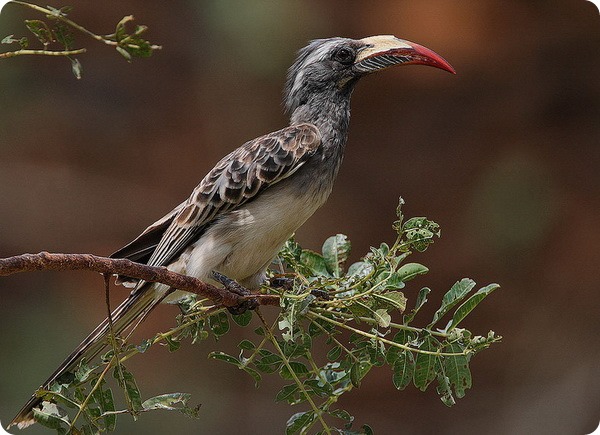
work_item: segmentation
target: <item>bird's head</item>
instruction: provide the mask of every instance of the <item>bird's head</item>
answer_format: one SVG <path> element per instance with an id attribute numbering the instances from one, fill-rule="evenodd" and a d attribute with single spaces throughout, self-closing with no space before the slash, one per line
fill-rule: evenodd
<path id="1" fill-rule="evenodd" d="M 418 64 L 436 67 L 455 74 L 453 67 L 440 56 L 431 50 L 418 44 L 397 38 L 391 35 L 379 35 L 356 40 L 340 37 L 315 40 L 299 51 L 298 57 L 288 72 L 285 94 L 285 105 L 290 115 L 297 108 L 315 98 L 348 98 L 357 80 L 366 75 L 396 65 L 405 65 Z"/>

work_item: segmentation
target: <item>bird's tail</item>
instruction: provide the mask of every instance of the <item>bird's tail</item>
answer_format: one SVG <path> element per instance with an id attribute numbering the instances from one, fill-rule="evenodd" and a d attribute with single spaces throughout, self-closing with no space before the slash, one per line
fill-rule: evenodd
<path id="1" fill-rule="evenodd" d="M 133 291 L 130 296 L 111 313 L 114 335 L 119 334 L 136 322 L 142 321 L 147 315 L 170 291 L 169 287 L 159 284 L 145 283 Z M 52 383 L 65 373 L 75 369 L 84 358 L 88 363 L 109 345 L 108 338 L 110 331 L 108 317 L 89 334 L 42 385 L 39 389 L 48 389 Z M 43 400 L 34 394 L 9 424 L 8 429 L 15 424 L 20 430 L 34 423 L 33 409 L 41 404 Z"/>

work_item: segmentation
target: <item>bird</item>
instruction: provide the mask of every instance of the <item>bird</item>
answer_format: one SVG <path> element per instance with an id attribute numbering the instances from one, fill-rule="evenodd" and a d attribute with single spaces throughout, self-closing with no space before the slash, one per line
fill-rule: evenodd
<path id="1" fill-rule="evenodd" d="M 356 84 L 362 77 L 393 66 L 422 65 L 434 67 L 455 74 L 455 70 L 444 58 L 424 46 L 389 35 L 379 35 L 358 39 L 336 37 L 314 40 L 298 51 L 296 59 L 288 71 L 284 92 L 284 107 L 291 120 L 287 127 L 248 141 L 221 159 L 206 175 L 187 199 L 163 217 L 148 227 L 134 240 L 110 256 L 123 258 L 153 266 L 165 266 L 171 270 L 212 283 L 215 271 L 249 289 L 257 289 L 266 280 L 266 271 L 284 244 L 293 234 L 329 197 L 344 155 L 348 135 L 351 97 Z M 134 280 L 127 277 L 117 277 L 117 282 L 132 288 L 131 293 L 111 314 L 114 334 L 118 334 L 142 320 L 173 291 L 167 285 Z M 89 362 L 108 346 L 109 322 L 108 317 L 78 346 L 39 388 L 46 389 L 57 379 L 75 370 L 83 359 Z M 33 409 L 40 406 L 43 400 L 34 394 L 10 423 L 21 429 L 34 423 Z"/>

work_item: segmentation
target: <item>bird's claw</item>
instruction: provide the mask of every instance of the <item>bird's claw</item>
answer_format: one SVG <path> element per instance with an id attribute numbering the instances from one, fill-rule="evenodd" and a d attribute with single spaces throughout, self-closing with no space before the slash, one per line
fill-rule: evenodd
<path id="1" fill-rule="evenodd" d="M 212 271 L 212 278 L 223 285 L 227 290 L 239 296 L 250 296 L 251 292 L 247 289 L 232 279 L 216 271 Z M 259 306 L 258 301 L 254 298 L 244 300 L 236 306 L 226 307 L 231 314 L 237 315 L 242 314 L 248 310 L 253 310 Z"/>
<path id="2" fill-rule="evenodd" d="M 276 288 L 280 288 L 286 290 L 290 290 L 293 288 L 294 278 L 283 276 L 277 276 L 270 279 L 269 284 L 271 287 Z"/>

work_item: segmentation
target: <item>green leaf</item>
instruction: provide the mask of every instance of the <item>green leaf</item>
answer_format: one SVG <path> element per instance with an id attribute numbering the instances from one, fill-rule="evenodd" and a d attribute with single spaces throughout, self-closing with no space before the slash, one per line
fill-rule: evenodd
<path id="1" fill-rule="evenodd" d="M 348 423 L 352 423 L 354 419 L 354 417 L 346 411 L 342 409 L 335 409 L 337 410 L 328 411 L 328 414 L 335 417 L 343 420 L 347 422 Z"/>
<path id="2" fill-rule="evenodd" d="M 116 410 L 113 395 L 111 389 L 102 389 L 98 388 L 93 394 L 95 401 L 99 404 L 101 413 L 104 414 L 107 412 L 112 412 Z M 116 424 L 117 414 L 109 414 L 103 415 L 104 427 L 107 432 L 114 431 Z"/>
<path id="3" fill-rule="evenodd" d="M 81 383 L 86 381 L 98 366 L 96 365 L 89 367 L 85 361 L 86 360 L 82 360 L 77 368 L 75 372 L 75 376 L 74 380 L 78 383 Z"/>
<path id="4" fill-rule="evenodd" d="M 465 390 L 471 388 L 472 382 L 471 374 L 469 368 L 469 357 L 466 355 L 459 355 L 455 356 L 443 356 L 443 365 L 445 373 L 449 380 L 449 384 L 453 387 L 457 397 L 461 398 L 465 396 Z M 465 350 L 456 342 L 450 344 L 447 351 L 451 353 L 460 353 Z"/>
<path id="5" fill-rule="evenodd" d="M 303 250 L 300 257 L 300 260 L 305 266 L 308 270 L 310 275 L 315 276 L 321 276 L 330 277 L 331 275 L 327 268 L 327 264 L 323 256 L 313 251 L 307 250 Z"/>
<path id="6" fill-rule="evenodd" d="M 327 354 L 327 359 L 330 361 L 335 361 L 341 356 L 342 348 L 338 346 L 334 346 Z"/>
<path id="7" fill-rule="evenodd" d="M 288 359 L 292 359 L 297 357 L 306 355 L 308 351 L 312 348 L 312 338 L 307 334 L 303 334 L 301 337 L 302 341 L 285 341 L 279 344 L 283 347 L 284 354 Z"/>
<path id="8" fill-rule="evenodd" d="M 67 434 L 70 424 L 68 416 L 64 415 L 55 404 L 48 402 L 42 402 L 42 409 L 33 408 L 33 416 L 36 422 L 46 427 L 56 430 L 58 434 Z"/>
<path id="9" fill-rule="evenodd" d="M 243 370 L 253 378 L 255 382 L 255 387 L 258 387 L 260 382 L 262 378 L 260 374 L 255 370 L 245 365 L 240 368 Z"/>
<path id="10" fill-rule="evenodd" d="M 291 342 L 295 339 L 293 334 L 294 328 L 293 324 L 296 320 L 295 309 L 298 303 L 295 300 L 287 311 L 278 322 L 278 327 L 281 332 L 282 330 L 282 336 L 285 341 Z"/>
<path id="11" fill-rule="evenodd" d="M 84 435 L 98 435 L 100 430 L 95 424 L 92 428 L 91 424 L 89 425 L 82 425 L 80 428 L 80 432 Z M 73 435 L 77 435 L 77 431 L 73 430 L 72 431 Z"/>
<path id="12" fill-rule="evenodd" d="M 303 429 L 307 428 L 313 421 L 315 419 L 315 415 L 313 411 L 305 411 L 307 412 L 302 412 L 292 415 L 286 424 L 286 435 L 292 435 L 297 433 L 301 433 Z"/>
<path id="13" fill-rule="evenodd" d="M 129 62 L 131 62 L 132 58 L 131 54 L 125 49 L 124 48 L 120 46 L 116 46 L 115 48 L 119 54 L 120 54 Z"/>
<path id="14" fill-rule="evenodd" d="M 333 387 L 328 383 L 324 383 L 320 380 L 312 379 L 303 381 L 303 385 L 306 391 L 310 394 L 314 394 L 322 398 L 329 397 L 333 392 Z"/>
<path id="15" fill-rule="evenodd" d="M 83 70 L 81 62 L 78 59 L 74 58 L 70 58 L 72 65 L 72 71 L 77 80 L 82 78 L 82 70 Z"/>
<path id="16" fill-rule="evenodd" d="M 37 391 L 36 395 L 46 401 L 50 401 L 64 405 L 70 408 L 79 408 L 79 404 L 75 401 L 65 396 L 67 392 L 66 387 L 61 386 L 55 383 L 51 387 L 49 392 Z"/>
<path id="17" fill-rule="evenodd" d="M 239 347 L 244 350 L 254 350 L 256 347 L 254 343 L 249 340 L 245 339 L 241 341 L 238 346 Z"/>
<path id="18" fill-rule="evenodd" d="M 349 256 L 351 247 L 350 242 L 344 234 L 338 234 L 330 237 L 324 242 L 322 249 L 324 259 L 328 270 L 335 277 L 341 277 L 342 266 Z"/>
<path id="19" fill-rule="evenodd" d="M 373 430 L 369 425 L 365 424 L 362 426 L 363 434 L 366 435 L 374 435 L 374 431 Z"/>
<path id="20" fill-rule="evenodd" d="M 368 373 L 372 366 L 371 362 L 364 360 L 356 362 L 351 366 L 350 375 L 350 379 L 354 387 L 360 387 L 361 382 L 364 377 Z"/>
<path id="21" fill-rule="evenodd" d="M 165 336 L 164 338 L 167 343 L 169 348 L 169 352 L 173 352 L 177 351 L 180 347 L 181 346 L 181 342 L 177 340 L 170 336 Z"/>
<path id="22" fill-rule="evenodd" d="M 415 369 L 415 363 L 412 352 L 404 350 L 400 352 L 393 366 L 393 385 L 399 390 L 404 390 L 414 377 Z"/>
<path id="23" fill-rule="evenodd" d="M 255 386 L 258 386 L 258 384 L 261 380 L 261 375 L 255 370 L 247 366 L 236 358 L 223 352 L 219 351 L 213 351 L 207 356 L 210 358 L 226 362 L 234 365 L 248 374 L 255 380 Z"/>
<path id="24" fill-rule="evenodd" d="M 440 230 L 438 224 L 423 217 L 416 217 L 408 220 L 403 224 L 402 229 L 407 240 L 412 248 L 418 252 L 422 252 L 426 250 L 429 244 L 433 243 L 433 237 L 435 236 L 440 237 Z"/>
<path id="25" fill-rule="evenodd" d="M 359 317 L 370 317 L 374 315 L 374 310 L 370 307 L 373 303 L 373 297 L 362 297 L 362 302 L 358 300 L 354 300 L 351 305 L 347 307 L 354 316 Z"/>
<path id="26" fill-rule="evenodd" d="M 232 318 L 236 324 L 242 327 L 246 326 L 251 322 L 252 318 L 252 311 L 248 310 L 242 314 L 236 315 L 232 315 Z"/>
<path id="27" fill-rule="evenodd" d="M 405 325 L 409 324 L 422 307 L 427 301 L 427 296 L 431 291 L 431 289 L 425 287 L 420 290 L 415 304 L 415 308 L 408 315 L 404 316 L 403 321 Z"/>
<path id="28" fill-rule="evenodd" d="M 148 339 L 144 339 L 138 346 L 135 346 L 135 348 L 139 353 L 143 353 L 147 351 L 148 348 L 152 345 L 152 341 Z"/>
<path id="29" fill-rule="evenodd" d="M 157 409 L 170 410 L 178 410 L 181 408 L 175 405 L 183 405 L 185 406 L 191 397 L 191 394 L 187 393 L 169 393 L 152 397 L 148 399 L 142 403 L 142 408 L 145 410 L 153 410 Z"/>
<path id="30" fill-rule="evenodd" d="M 458 307 L 454 314 L 452 319 L 447 329 L 447 332 L 452 331 L 479 303 L 495 290 L 500 287 L 498 284 L 491 284 L 487 286 L 480 289 L 462 304 Z"/>
<path id="31" fill-rule="evenodd" d="M 326 380 L 330 384 L 333 386 L 339 382 L 348 378 L 348 373 L 344 370 L 335 370 L 343 365 L 338 362 L 334 362 L 332 363 L 327 363 L 319 372 L 319 376 Z M 346 366 L 346 360 L 342 363 Z"/>
<path id="32" fill-rule="evenodd" d="M 307 367 L 303 363 L 295 361 L 290 361 L 289 366 L 296 376 L 300 378 L 305 376 L 310 373 Z M 281 368 L 279 372 L 280 376 L 284 379 L 293 379 L 293 377 L 288 366 L 284 364 Z"/>
<path id="33" fill-rule="evenodd" d="M 18 41 L 21 48 L 21 49 L 25 49 L 28 48 L 29 44 L 29 41 L 27 37 L 23 37 L 18 40 L 20 41 Z"/>
<path id="34" fill-rule="evenodd" d="M 291 384 L 283 387 L 277 394 L 275 399 L 277 402 L 286 401 L 293 403 L 297 400 L 293 398 L 299 390 L 299 386 L 296 384 Z"/>
<path id="35" fill-rule="evenodd" d="M 406 308 L 406 304 L 407 300 L 402 292 L 392 291 L 394 292 L 387 292 L 383 294 L 374 293 L 373 296 L 377 299 L 379 303 L 383 302 L 389 309 L 396 309 L 402 313 Z"/>
<path id="36" fill-rule="evenodd" d="M 265 349 L 261 349 L 260 353 L 261 357 L 255 360 L 255 365 L 258 370 L 265 373 L 272 373 L 280 369 L 283 362 L 282 358 L 278 355 L 271 352 Z"/>
<path id="37" fill-rule="evenodd" d="M 373 272 L 374 266 L 369 262 L 361 261 L 352 264 L 349 268 L 346 275 L 353 278 L 357 280 L 363 279 Z"/>
<path id="38" fill-rule="evenodd" d="M 62 44 L 65 50 L 71 50 L 73 47 L 74 38 L 70 29 L 66 24 L 62 22 L 57 20 L 53 26 L 53 31 L 57 41 Z"/>
<path id="39" fill-rule="evenodd" d="M 133 374 L 126 370 L 125 366 L 121 365 L 115 367 L 113 374 L 113 377 L 118 380 L 119 385 L 123 390 L 128 404 L 131 410 L 135 412 L 140 411 L 142 408 L 141 395 Z"/>
<path id="40" fill-rule="evenodd" d="M 209 317 L 208 319 L 208 323 L 211 330 L 217 339 L 221 336 L 226 334 L 230 328 L 228 316 L 225 312 L 221 312 L 216 314 Z"/>
<path id="41" fill-rule="evenodd" d="M 385 280 L 383 288 L 386 289 L 398 290 L 405 287 L 404 276 L 396 272 L 390 275 L 388 270 L 377 276 L 377 279 L 381 281 Z"/>
<path id="42" fill-rule="evenodd" d="M 129 15 L 124 17 L 117 23 L 115 32 L 114 36 L 116 41 L 119 42 L 126 38 L 128 35 L 126 31 L 126 24 L 131 21 L 135 18 L 131 15 Z"/>
<path id="43" fill-rule="evenodd" d="M 391 321 L 391 317 L 387 310 L 383 309 L 378 309 L 372 314 L 374 314 L 373 318 L 377 321 L 379 326 L 383 328 L 385 328 L 389 327 Z"/>
<path id="44" fill-rule="evenodd" d="M 438 385 L 435 389 L 440 396 L 441 401 L 447 406 L 450 407 L 456 403 L 451 390 L 450 386 L 450 382 L 448 377 L 444 375 L 443 371 L 438 373 L 437 377 L 438 381 Z"/>
<path id="45" fill-rule="evenodd" d="M 398 343 L 404 345 L 408 345 L 408 343 L 414 339 L 414 335 L 412 332 L 405 330 L 399 330 L 395 335 L 392 342 Z M 404 350 L 394 346 L 390 346 L 387 352 L 386 357 L 386 361 L 388 364 L 393 365 L 399 356 Z"/>
<path id="46" fill-rule="evenodd" d="M 36 37 L 44 46 L 46 46 L 55 40 L 52 32 L 48 26 L 44 21 L 38 20 L 25 20 L 25 25 Z"/>
<path id="47" fill-rule="evenodd" d="M 414 278 L 419 275 L 426 274 L 429 270 L 428 268 L 420 264 L 416 263 L 407 263 L 402 266 L 396 273 L 400 281 L 405 282 L 410 280 Z"/>
<path id="48" fill-rule="evenodd" d="M 14 38 L 14 34 L 10 34 L 12 35 L 8 35 L 1 40 L 0 43 L 3 44 L 10 44 L 14 42 L 18 42 L 18 40 Z"/>
<path id="49" fill-rule="evenodd" d="M 168 394 L 164 394 L 150 398 L 143 403 L 144 410 L 154 410 L 159 409 L 171 411 L 177 411 L 189 417 L 198 418 L 199 414 L 200 405 L 193 408 L 187 404 L 192 395 L 188 393 L 170 393 Z"/>
<path id="50" fill-rule="evenodd" d="M 242 366 L 241 365 L 240 361 L 236 358 L 223 352 L 219 351 L 213 351 L 207 356 L 210 358 L 226 362 L 234 365 L 238 367 Z"/>
<path id="51" fill-rule="evenodd" d="M 426 390 L 428 385 L 435 379 L 436 375 L 435 367 L 437 356 L 428 354 L 418 353 L 415 360 L 414 385 L 422 391 Z M 419 349 L 422 350 L 433 352 L 437 351 L 439 342 L 430 336 L 426 336 Z"/>
<path id="52" fill-rule="evenodd" d="M 441 306 L 434 315 L 432 322 L 428 326 L 429 329 L 453 307 L 461 301 L 474 288 L 476 283 L 472 279 L 465 278 L 454 284 L 448 292 L 443 297 Z"/>

